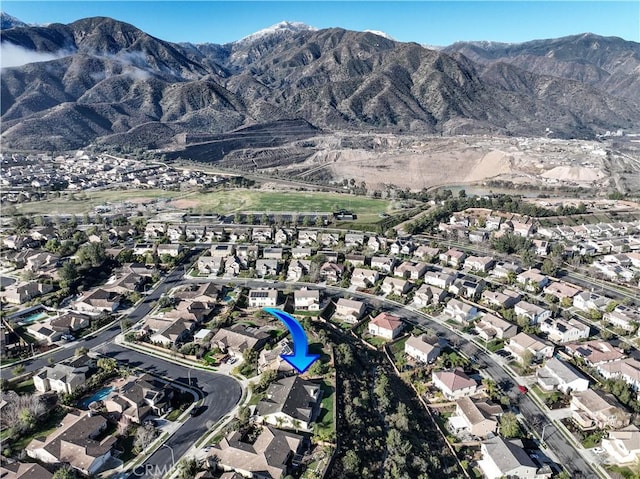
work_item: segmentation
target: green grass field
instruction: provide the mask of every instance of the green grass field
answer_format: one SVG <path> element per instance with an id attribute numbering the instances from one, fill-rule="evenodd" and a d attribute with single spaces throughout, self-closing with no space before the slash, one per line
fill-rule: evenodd
<path id="1" fill-rule="evenodd" d="M 148 190 L 119 190 L 75 193 L 43 201 L 24 203 L 16 206 L 19 214 L 76 214 L 91 213 L 97 205 L 125 201 L 142 201 L 155 198 L 175 199 L 166 205 L 168 209 L 180 209 L 197 213 L 213 213 L 226 214 L 249 211 L 258 212 L 330 212 L 340 209 L 345 209 L 357 213 L 359 222 L 373 223 L 379 220 L 379 213 L 391 213 L 395 210 L 393 203 L 386 200 L 337 193 L 315 192 L 277 192 L 248 189 L 235 189 L 221 190 L 208 193 L 168 191 L 156 189 Z"/>

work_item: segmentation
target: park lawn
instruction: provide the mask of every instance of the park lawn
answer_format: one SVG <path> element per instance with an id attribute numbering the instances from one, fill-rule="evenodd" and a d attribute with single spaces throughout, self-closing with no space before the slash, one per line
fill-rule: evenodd
<path id="1" fill-rule="evenodd" d="M 185 197 L 185 192 L 156 189 L 129 189 L 127 190 L 110 190 L 63 193 L 60 198 L 53 198 L 41 201 L 29 202 L 23 203 L 16 205 L 17 213 L 28 214 L 75 214 L 92 213 L 95 207 L 107 203 L 112 203 L 126 201 L 134 201 L 139 199 L 172 198 Z"/>

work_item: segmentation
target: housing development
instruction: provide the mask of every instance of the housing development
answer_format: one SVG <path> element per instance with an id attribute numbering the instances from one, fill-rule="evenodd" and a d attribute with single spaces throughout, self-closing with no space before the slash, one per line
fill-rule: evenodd
<path id="1" fill-rule="evenodd" d="M 6 195 L 2 242 L 2 401 L 3 455 L 20 459 L 2 466 L 13 478 L 27 474 L 52 475 L 43 466 L 64 464 L 81 476 L 228 477 L 377 477 L 379 470 L 405 470 L 411 477 L 440 473 L 453 477 L 607 477 L 625 464 L 632 468 L 640 454 L 640 433 L 633 420 L 639 408 L 640 360 L 636 350 L 639 335 L 640 209 L 633 201 L 537 199 L 475 196 L 447 191 L 421 195 L 412 208 L 359 222 L 359 210 L 346 210 L 351 194 L 331 193 L 338 210 L 328 212 L 268 209 L 211 214 L 193 213 L 188 200 L 196 195 L 269 194 L 236 175 L 212 174 L 176 166 L 173 176 L 200 180 L 181 182 L 159 203 L 152 199 L 153 184 L 87 185 L 84 198 L 68 184 L 52 193 L 48 186 L 29 185 L 35 197 Z M 296 350 L 287 330 L 263 308 L 278 308 L 293 314 L 305 328 L 311 351 L 322 356 L 302 375 L 281 357 Z M 43 210 L 51 194 L 86 205 L 72 214 Z M 130 160 L 104 158 L 106 172 Z M 291 201 L 308 193 L 280 190 Z M 20 214 L 21 208 L 35 208 L 39 214 Z"/>
<path id="2" fill-rule="evenodd" d="M 587 33 L 517 43 L 459 41 L 446 46 L 400 41 L 381 31 L 322 28 L 286 21 L 229 43 L 212 44 L 241 12 L 243 29 L 279 14 L 281 5 L 268 2 L 53 2 L 6 2 L 11 7 L 34 14 L 31 25 L 1 12 L 0 213 L 0 479 L 640 479 L 640 42 Z M 354 10 L 343 2 L 300 2 L 310 11 L 326 10 L 331 24 L 357 15 L 358 25 L 394 18 L 404 31 L 420 17 L 425 32 L 448 2 L 363 2 Z M 164 39 L 106 15 L 68 21 L 63 13 L 116 11 L 172 35 L 191 35 L 204 20 L 210 40 Z M 493 2 L 456 2 L 451 35 L 475 35 Z M 626 10 L 631 3 L 613 2 L 595 16 Z M 543 19 L 557 14 L 559 2 L 545 2 Z M 35 24 L 39 9 L 61 15 Z M 537 2 L 520 2 L 515 10 L 531 11 Z"/>

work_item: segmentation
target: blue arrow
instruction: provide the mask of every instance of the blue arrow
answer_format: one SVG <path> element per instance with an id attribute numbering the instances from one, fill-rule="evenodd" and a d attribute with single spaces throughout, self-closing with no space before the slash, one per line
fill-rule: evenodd
<path id="1" fill-rule="evenodd" d="M 285 324 L 291 334 L 294 346 L 294 354 L 282 354 L 281 358 L 291 364 L 299 373 L 303 373 L 321 356 L 317 354 L 309 354 L 308 349 L 308 342 L 306 334 L 302 326 L 294 317 L 283 311 L 275 308 L 265 308 L 264 310 L 278 319 Z"/>

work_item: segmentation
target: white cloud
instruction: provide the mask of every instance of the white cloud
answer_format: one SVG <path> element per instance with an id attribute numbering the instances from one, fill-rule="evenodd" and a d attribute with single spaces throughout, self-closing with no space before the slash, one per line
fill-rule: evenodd
<path id="1" fill-rule="evenodd" d="M 2 68 L 19 66 L 31 63 L 48 61 L 64 57 L 69 55 L 72 53 L 66 49 L 55 53 L 46 53 L 33 51 L 11 43 L 9 42 L 2 42 L 0 45 L 0 65 Z"/>

